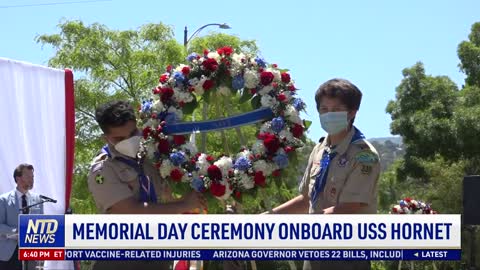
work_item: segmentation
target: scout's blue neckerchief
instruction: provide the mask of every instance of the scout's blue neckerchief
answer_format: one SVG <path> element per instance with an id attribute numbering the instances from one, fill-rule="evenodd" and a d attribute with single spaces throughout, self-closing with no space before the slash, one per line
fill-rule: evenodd
<path id="1" fill-rule="evenodd" d="M 139 192 L 140 194 L 140 200 L 145 203 L 151 202 L 155 203 L 157 202 L 157 198 L 155 190 L 153 184 L 148 177 L 144 173 L 142 163 L 137 163 L 136 161 L 122 157 L 115 157 L 115 159 L 133 168 L 137 173 L 140 186 Z M 110 151 L 108 145 L 105 145 L 101 150 L 111 158 L 112 156 Z"/>
<path id="2" fill-rule="evenodd" d="M 324 190 L 329 169 L 330 161 L 334 159 L 338 152 L 333 151 L 330 153 L 325 149 L 323 153 L 321 158 L 320 163 L 321 168 L 315 179 L 314 186 L 311 195 L 311 203 L 313 207 L 316 203 L 320 193 Z M 355 132 L 350 143 L 351 144 L 356 141 L 361 139 L 365 139 L 365 135 L 355 127 L 354 126 Z"/>

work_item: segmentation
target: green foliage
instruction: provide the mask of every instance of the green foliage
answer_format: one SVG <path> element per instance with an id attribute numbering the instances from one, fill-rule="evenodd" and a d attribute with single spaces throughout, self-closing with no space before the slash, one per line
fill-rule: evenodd
<path id="1" fill-rule="evenodd" d="M 480 86 L 480 21 L 472 25 L 471 32 L 469 36 L 469 41 L 464 41 L 459 44 L 457 52 L 459 57 L 461 61 L 460 67 L 463 72 L 467 75 L 466 81 L 468 85 L 473 85 Z"/>

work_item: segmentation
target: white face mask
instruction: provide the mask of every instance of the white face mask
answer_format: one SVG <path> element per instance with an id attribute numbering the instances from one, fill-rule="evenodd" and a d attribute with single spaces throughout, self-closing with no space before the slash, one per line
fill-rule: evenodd
<path id="1" fill-rule="evenodd" d="M 329 134 L 332 135 L 336 134 L 340 132 L 348 127 L 348 120 L 347 113 L 346 111 L 343 111 L 339 112 L 330 112 L 322 114 L 320 114 L 320 120 L 322 128 Z"/>
<path id="2" fill-rule="evenodd" d="M 133 136 L 129 138 L 121 141 L 115 145 L 115 149 L 120 153 L 124 155 L 132 158 L 136 158 L 140 147 L 140 144 L 141 136 Z"/>

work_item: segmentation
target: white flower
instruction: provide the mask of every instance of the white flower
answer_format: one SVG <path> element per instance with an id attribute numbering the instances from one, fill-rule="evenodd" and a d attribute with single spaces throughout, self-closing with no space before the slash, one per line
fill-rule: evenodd
<path id="1" fill-rule="evenodd" d="M 277 105 L 278 101 L 273 97 L 269 95 L 263 95 L 261 98 L 261 103 L 262 107 L 273 108 Z"/>
<path id="2" fill-rule="evenodd" d="M 263 172 L 263 175 L 266 177 L 272 174 L 272 173 L 275 169 L 275 166 L 272 164 L 267 163 L 265 160 L 259 160 L 255 162 L 254 161 L 253 166 L 254 170 L 257 171 Z"/>
<path id="3" fill-rule="evenodd" d="M 189 156 L 192 157 L 196 155 L 198 151 L 198 150 L 195 144 L 191 142 L 187 142 L 181 146 L 181 150 L 182 150 L 186 153 L 190 153 Z"/>
<path id="4" fill-rule="evenodd" d="M 195 89 L 195 93 L 200 96 L 204 94 L 204 90 L 203 85 L 204 83 L 207 79 L 208 78 L 202 75 L 201 79 L 198 82 L 195 86 L 194 89 Z"/>
<path id="5" fill-rule="evenodd" d="M 251 177 L 247 174 L 241 171 L 235 170 L 235 174 L 241 186 L 246 189 L 250 189 L 254 187 L 255 184 L 253 178 Z"/>
<path id="6" fill-rule="evenodd" d="M 223 85 L 219 87 L 217 91 L 220 95 L 225 96 L 230 96 L 231 92 L 231 90 L 227 87 Z"/>
<path id="7" fill-rule="evenodd" d="M 269 93 L 269 92 L 273 90 L 273 86 L 272 85 L 268 85 L 263 87 L 258 91 L 258 94 L 263 95 L 261 96 L 266 95 Z"/>
<path id="8" fill-rule="evenodd" d="M 266 149 L 263 143 L 263 141 L 259 140 L 257 140 L 252 146 L 252 150 L 253 154 L 257 155 L 258 154 L 263 155 L 266 151 Z"/>
<path id="9" fill-rule="evenodd" d="M 171 172 L 173 168 L 173 164 L 168 159 L 164 159 L 160 167 L 160 174 L 162 178 L 166 178 L 169 177 Z"/>
<path id="10" fill-rule="evenodd" d="M 188 67 L 188 65 L 182 64 L 180 64 L 175 70 L 179 72 L 182 72 L 182 70 L 184 67 Z"/>
<path id="11" fill-rule="evenodd" d="M 209 52 L 207 56 L 209 58 L 211 58 L 215 59 L 218 63 L 221 59 L 221 56 L 215 51 L 211 52 Z"/>
<path id="12" fill-rule="evenodd" d="M 289 131 L 285 129 L 283 129 L 279 134 L 280 139 L 283 140 L 285 137 L 287 141 L 288 142 L 294 141 L 294 137 L 292 133 Z"/>
<path id="13" fill-rule="evenodd" d="M 210 164 L 207 160 L 207 155 L 203 153 L 199 156 L 197 163 L 196 164 L 199 169 L 199 174 L 201 175 L 205 175 L 207 174 L 207 170 L 210 165 Z"/>
<path id="14" fill-rule="evenodd" d="M 233 53 L 232 56 L 233 64 L 236 65 L 241 65 L 242 63 L 242 59 L 245 59 L 245 55 L 243 53 L 237 54 L 238 53 Z"/>
<path id="15" fill-rule="evenodd" d="M 295 109 L 292 105 L 288 105 L 286 106 L 285 115 L 289 121 L 290 121 L 297 124 L 303 124 L 303 122 L 299 115 L 299 112 L 295 110 Z"/>
<path id="16" fill-rule="evenodd" d="M 259 134 L 260 133 L 271 133 L 273 132 L 271 128 L 271 121 L 268 121 L 266 122 L 261 126 Z"/>
<path id="17" fill-rule="evenodd" d="M 153 109 L 158 112 L 163 112 L 164 108 L 165 109 L 163 104 L 160 100 L 156 100 L 158 101 L 155 101 L 153 105 Z"/>
<path id="18" fill-rule="evenodd" d="M 156 151 L 157 151 L 158 147 L 156 143 L 149 143 L 147 144 L 146 145 L 147 158 L 149 159 L 153 159 Z"/>
<path id="19" fill-rule="evenodd" d="M 177 119 L 183 119 L 183 111 L 180 109 L 176 109 L 176 108 L 172 106 L 172 108 L 171 106 L 168 110 L 169 113 L 175 113 L 177 117 Z"/>
<path id="20" fill-rule="evenodd" d="M 258 85 L 259 81 L 259 79 L 258 74 L 254 71 L 250 70 L 246 70 L 244 74 L 245 86 L 248 88 L 254 88 Z"/>
<path id="21" fill-rule="evenodd" d="M 231 158 L 229 157 L 223 156 L 217 161 L 213 164 L 215 165 L 222 171 L 222 175 L 225 176 L 229 175 L 228 174 L 228 172 L 233 166 L 233 162 Z"/>
<path id="22" fill-rule="evenodd" d="M 265 71 L 271 72 L 274 76 L 274 79 L 273 80 L 277 82 L 280 82 L 281 80 L 281 73 L 280 71 L 276 69 L 269 68 Z"/>
<path id="23" fill-rule="evenodd" d="M 236 157 L 237 159 L 241 157 L 246 157 L 244 158 L 250 159 L 250 156 L 253 154 L 247 149 L 243 150 L 243 151 L 238 153 Z"/>
<path id="24" fill-rule="evenodd" d="M 187 103 L 192 101 L 193 100 L 193 96 L 188 92 L 183 91 L 183 90 L 178 88 L 174 88 L 174 93 L 173 97 L 175 101 L 180 102 L 182 102 Z"/>

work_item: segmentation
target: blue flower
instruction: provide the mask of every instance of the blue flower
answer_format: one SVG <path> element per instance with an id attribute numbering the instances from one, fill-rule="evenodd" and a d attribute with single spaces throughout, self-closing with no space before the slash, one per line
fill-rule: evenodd
<path id="1" fill-rule="evenodd" d="M 245 171 L 249 169 L 252 165 L 250 160 L 247 158 L 245 157 L 241 157 L 237 159 L 234 164 L 234 168 L 238 169 L 239 170 Z"/>
<path id="2" fill-rule="evenodd" d="M 150 111 L 153 105 L 153 99 L 149 100 L 151 101 L 143 101 L 141 107 L 141 111 L 145 113 L 146 112 Z"/>
<path id="3" fill-rule="evenodd" d="M 205 190 L 205 186 L 203 181 L 199 178 L 194 178 L 191 183 L 192 188 L 198 192 L 203 192 Z"/>
<path id="4" fill-rule="evenodd" d="M 255 60 L 257 64 L 261 67 L 265 68 L 266 67 L 266 63 L 264 59 L 260 57 L 256 57 Z"/>
<path id="5" fill-rule="evenodd" d="M 277 133 L 281 132 L 284 127 L 285 123 L 282 117 L 277 117 L 272 119 L 271 124 L 272 130 Z"/>
<path id="6" fill-rule="evenodd" d="M 175 152 L 171 154 L 170 155 L 170 159 L 171 161 L 174 166 L 179 166 L 185 163 L 186 159 L 182 152 Z"/>
<path id="7" fill-rule="evenodd" d="M 302 99 L 298 98 L 296 98 L 293 100 L 293 104 L 294 108 L 298 111 L 301 111 L 305 109 L 305 104 Z"/>
<path id="8" fill-rule="evenodd" d="M 242 89 L 244 86 L 245 81 L 242 75 L 238 75 L 234 77 L 232 81 L 232 88 L 236 90 Z"/>
<path id="9" fill-rule="evenodd" d="M 173 76 L 175 81 L 176 85 L 180 85 L 184 84 L 185 78 L 185 77 L 182 72 L 177 72 L 179 71 L 175 72 Z"/>
<path id="10" fill-rule="evenodd" d="M 282 169 L 287 167 L 289 163 L 289 160 L 287 155 L 282 153 L 280 154 L 279 154 L 274 157 L 273 156 L 273 160 L 277 165 L 278 167 Z"/>
<path id="11" fill-rule="evenodd" d="M 186 57 L 186 60 L 190 62 L 191 62 L 196 59 L 197 59 L 198 55 L 199 54 L 193 53 L 192 53 Z"/>

